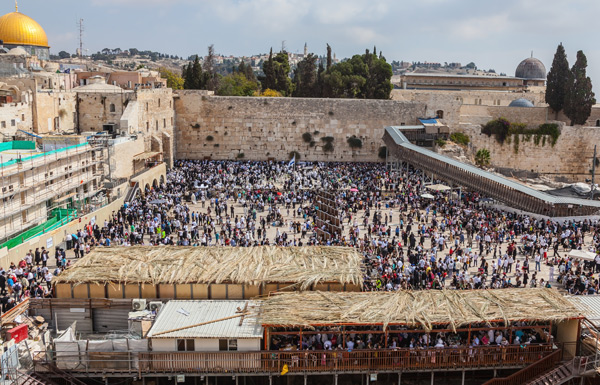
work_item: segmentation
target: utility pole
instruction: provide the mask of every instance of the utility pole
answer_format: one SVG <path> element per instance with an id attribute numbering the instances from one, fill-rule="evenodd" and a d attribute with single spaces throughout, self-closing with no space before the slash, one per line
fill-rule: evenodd
<path id="1" fill-rule="evenodd" d="M 597 147 L 595 144 L 594 148 L 594 152 L 592 168 L 591 190 L 590 195 L 590 200 L 593 200 L 594 198 L 595 186 L 595 179 L 596 159 L 596 151 Z"/>

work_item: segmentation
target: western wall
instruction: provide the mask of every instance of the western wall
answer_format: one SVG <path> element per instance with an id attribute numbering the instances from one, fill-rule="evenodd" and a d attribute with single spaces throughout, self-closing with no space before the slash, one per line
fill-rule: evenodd
<path id="1" fill-rule="evenodd" d="M 213 96 L 201 91 L 177 91 L 175 98 L 176 133 L 176 150 L 178 159 L 213 159 L 288 160 L 292 151 L 300 153 L 300 160 L 317 161 L 379 161 L 378 150 L 383 144 L 384 127 L 390 125 L 415 125 L 418 118 L 425 116 L 426 105 L 421 103 L 385 100 L 320 99 L 302 98 L 228 97 Z M 362 140 L 362 148 L 352 150 L 347 142 L 352 135 Z M 333 151 L 325 152 L 323 137 L 333 137 Z M 303 138 L 304 133 L 309 133 L 313 139 L 307 142 Z"/>

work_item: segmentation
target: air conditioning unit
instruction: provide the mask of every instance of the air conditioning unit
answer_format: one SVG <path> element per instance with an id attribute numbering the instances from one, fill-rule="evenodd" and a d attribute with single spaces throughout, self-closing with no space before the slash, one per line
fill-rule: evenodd
<path id="1" fill-rule="evenodd" d="M 134 299 L 132 302 L 132 308 L 134 311 L 138 311 L 145 310 L 146 308 L 146 299 Z"/>
<path id="2" fill-rule="evenodd" d="M 149 305 L 149 310 L 157 313 L 159 312 L 163 305 L 164 304 L 160 301 L 151 301 Z"/>

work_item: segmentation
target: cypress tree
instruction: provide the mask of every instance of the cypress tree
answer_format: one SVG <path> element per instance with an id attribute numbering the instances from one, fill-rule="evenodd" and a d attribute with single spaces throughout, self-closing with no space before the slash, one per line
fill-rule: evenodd
<path id="1" fill-rule="evenodd" d="M 329 70 L 332 65 L 332 53 L 331 48 L 329 44 L 327 44 L 327 57 L 326 66 L 326 70 Z"/>
<path id="2" fill-rule="evenodd" d="M 571 121 L 571 125 L 581 125 L 585 123 L 590 115 L 592 107 L 596 102 L 592 88 L 591 79 L 586 75 L 587 59 L 582 50 L 577 52 L 577 59 L 570 72 L 568 85 L 564 105 L 564 111 L 566 115 Z"/>
<path id="3" fill-rule="evenodd" d="M 569 78 L 570 72 L 566 54 L 562 43 L 560 43 L 557 48 L 550 71 L 548 72 L 545 99 L 548 104 L 556 114 L 564 108 L 565 98 L 567 90 L 567 83 Z"/>

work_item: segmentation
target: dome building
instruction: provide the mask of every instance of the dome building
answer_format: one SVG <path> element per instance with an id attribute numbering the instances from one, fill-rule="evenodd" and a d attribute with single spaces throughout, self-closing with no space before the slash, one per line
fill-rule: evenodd
<path id="1" fill-rule="evenodd" d="M 544 86 L 546 78 L 546 69 L 543 63 L 538 59 L 532 56 L 520 62 L 515 72 L 515 77 L 519 78 L 524 80 L 525 85 L 536 86 Z"/>
<path id="2" fill-rule="evenodd" d="M 49 48 L 47 36 L 43 28 L 34 20 L 28 16 L 18 12 L 18 7 L 16 7 L 16 11 L 6 14 L 0 18 L 0 39 L 5 47 L 9 49 L 18 48 L 22 49 L 28 54 L 37 56 L 41 60 L 49 60 Z"/>
<path id="3" fill-rule="evenodd" d="M 529 100 L 524 98 L 518 98 L 520 99 L 513 100 L 509 105 L 509 107 L 520 107 L 529 108 L 534 107 L 534 103 Z"/>

